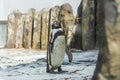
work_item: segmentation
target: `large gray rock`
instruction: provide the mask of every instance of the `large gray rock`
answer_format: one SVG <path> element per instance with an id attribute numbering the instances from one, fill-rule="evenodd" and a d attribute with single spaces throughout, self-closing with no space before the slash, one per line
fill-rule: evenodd
<path id="1" fill-rule="evenodd" d="M 60 6 L 56 6 L 50 9 L 51 16 L 50 14 L 50 24 L 51 26 L 54 21 L 58 21 L 59 19 L 58 18 L 60 10 Z"/>
<path id="2" fill-rule="evenodd" d="M 30 9 L 28 13 L 26 14 L 25 21 L 24 31 L 23 36 L 24 36 L 23 43 L 24 48 L 29 48 L 29 49 L 32 47 L 33 35 L 34 20 L 35 9 L 31 8 L 33 9 Z"/>
<path id="3" fill-rule="evenodd" d="M 59 15 L 59 20 L 61 21 L 63 28 L 65 31 L 65 33 L 67 41 L 67 45 L 70 46 L 72 40 L 74 35 L 75 29 L 75 24 L 74 26 L 75 21 L 75 18 L 73 14 L 73 10 L 71 5 L 67 3 L 66 3 L 62 5 L 61 6 L 61 7 Z M 73 31 L 73 29 L 74 29 L 74 30 Z"/>
<path id="4" fill-rule="evenodd" d="M 59 20 L 58 16 L 59 18 L 60 6 L 55 6 L 49 10 L 49 25 L 50 29 L 49 27 L 50 31 L 48 35 L 50 34 L 52 26 L 52 23 L 55 21 L 59 21 Z"/>
<path id="5" fill-rule="evenodd" d="M 83 5 L 82 10 L 82 26 L 81 24 L 82 30 L 82 49 L 85 50 L 89 50 L 94 48 L 95 46 L 95 20 L 94 16 L 95 18 L 94 12 L 95 14 L 94 1 L 95 0 L 83 0 L 82 3 L 82 7 Z"/>
<path id="6" fill-rule="evenodd" d="M 35 49 L 40 49 L 40 44 L 41 46 L 40 42 L 41 36 L 40 38 L 41 26 L 41 12 L 36 12 L 34 16 L 34 23 L 33 36 L 33 43 L 32 48 Z"/>
<path id="7" fill-rule="evenodd" d="M 99 49 L 101 51 L 99 51 L 100 53 L 98 57 L 98 60 L 96 69 L 95 74 L 93 78 L 93 80 L 103 80 L 103 77 L 106 80 L 120 80 L 120 61 L 119 63 L 120 59 L 120 54 L 119 49 L 120 51 L 120 44 L 119 46 L 120 42 L 120 14 L 116 14 L 119 13 L 120 6 L 116 6 L 119 5 L 120 5 L 120 1 L 116 0 L 119 3 L 117 5 L 115 1 L 115 0 L 98 0 L 97 3 L 98 5 L 96 6 L 97 10 L 97 21 L 96 34 L 97 32 L 96 37 L 96 45 Z M 118 11 L 117 9 L 118 7 Z"/>
<path id="8" fill-rule="evenodd" d="M 8 31 L 7 42 L 7 46 L 6 44 L 7 48 L 14 48 L 15 46 L 16 41 L 16 37 L 17 29 L 19 24 L 19 20 L 22 14 L 21 13 L 19 10 L 15 10 L 17 11 L 13 11 L 8 17 Z"/>

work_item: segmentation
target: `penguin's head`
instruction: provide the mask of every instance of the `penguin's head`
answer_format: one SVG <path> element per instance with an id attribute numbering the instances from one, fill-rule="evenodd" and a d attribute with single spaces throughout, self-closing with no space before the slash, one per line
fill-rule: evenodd
<path id="1" fill-rule="evenodd" d="M 52 29 L 62 28 L 61 27 L 61 25 L 59 21 L 54 21 L 52 25 Z"/>

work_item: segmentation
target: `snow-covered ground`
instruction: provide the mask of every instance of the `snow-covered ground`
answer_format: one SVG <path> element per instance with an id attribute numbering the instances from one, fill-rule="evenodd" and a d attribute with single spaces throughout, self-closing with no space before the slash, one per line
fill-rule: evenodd
<path id="1" fill-rule="evenodd" d="M 0 49 L 0 80 L 91 80 L 91 76 L 92 77 L 94 72 L 97 59 L 98 54 L 98 50 L 94 50 L 86 52 L 76 51 L 73 52 L 73 59 L 72 63 L 69 63 L 68 60 L 67 56 L 65 56 L 64 61 L 62 65 L 62 68 L 63 72 L 59 73 L 57 71 L 54 73 L 46 73 L 46 51 L 27 50 L 23 49 Z"/>

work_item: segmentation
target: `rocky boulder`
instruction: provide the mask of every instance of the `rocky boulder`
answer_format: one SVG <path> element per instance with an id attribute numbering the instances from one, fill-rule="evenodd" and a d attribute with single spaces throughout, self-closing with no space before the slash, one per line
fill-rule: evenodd
<path id="1" fill-rule="evenodd" d="M 29 48 L 29 49 L 32 47 L 33 35 L 34 20 L 35 9 L 31 8 L 27 14 L 26 15 L 25 19 L 25 23 L 23 35 L 24 36 L 23 40 L 23 44 L 24 48 Z"/>
<path id="2" fill-rule="evenodd" d="M 75 32 L 75 27 L 74 22 L 75 24 L 75 18 L 73 14 L 73 10 L 71 5 L 67 3 L 64 3 L 66 4 L 61 5 L 61 7 L 59 15 L 59 20 L 61 21 L 63 28 L 64 29 L 67 41 L 67 45 L 70 46 L 72 40 Z M 74 30 L 73 31 L 73 29 L 74 29 Z"/>
<path id="3" fill-rule="evenodd" d="M 36 12 L 34 16 L 34 22 L 33 35 L 33 41 L 32 48 L 35 49 L 40 49 L 40 44 L 41 46 L 40 42 L 41 36 L 40 38 L 41 26 L 42 26 L 41 23 L 41 12 Z"/>
<path id="4" fill-rule="evenodd" d="M 19 10 L 16 10 L 12 12 L 8 17 L 8 29 L 7 42 L 6 47 L 9 48 L 15 48 L 16 47 L 15 43 L 16 45 L 16 35 L 18 26 L 21 18 L 22 14 Z"/>
<path id="5" fill-rule="evenodd" d="M 23 13 L 18 20 L 17 22 L 18 22 L 17 28 L 18 26 L 16 33 L 16 45 L 15 43 L 16 46 L 14 47 L 19 48 L 23 48 L 23 30 L 24 26 L 25 16 Z"/>
<path id="6" fill-rule="evenodd" d="M 49 9 L 45 8 L 46 9 L 43 9 L 41 13 L 42 13 L 41 17 L 42 15 L 41 22 L 42 20 L 41 24 L 42 22 L 41 31 L 41 49 L 45 50 L 46 48 L 47 50 L 48 37 L 48 32 L 49 18 Z"/>
<path id="7" fill-rule="evenodd" d="M 50 24 L 51 26 L 54 21 L 58 21 L 59 19 L 58 20 L 60 10 L 60 6 L 54 6 L 56 7 L 51 8 L 49 12 L 51 14 L 50 17 Z"/>
<path id="8" fill-rule="evenodd" d="M 82 49 L 85 50 L 89 50 L 94 49 L 95 45 L 95 13 L 94 0 L 83 0 L 82 3 L 82 13 L 79 13 L 83 15 L 81 16 L 82 24 L 81 22 L 82 35 Z"/>
<path id="9" fill-rule="evenodd" d="M 119 34 L 120 30 L 120 14 L 118 14 L 119 12 L 120 6 L 117 5 L 120 5 L 120 1 L 116 0 L 98 0 L 97 3 L 99 5 L 96 5 L 97 11 L 97 19 L 96 34 L 97 32 L 96 37 L 96 45 L 100 51 L 98 52 L 100 52 L 98 58 L 98 60 L 95 73 L 93 79 L 94 80 L 120 80 L 120 75 L 119 77 L 120 71 L 120 51 L 119 53 L 120 47 L 120 32 Z M 118 4 L 115 2 L 119 2 Z"/>

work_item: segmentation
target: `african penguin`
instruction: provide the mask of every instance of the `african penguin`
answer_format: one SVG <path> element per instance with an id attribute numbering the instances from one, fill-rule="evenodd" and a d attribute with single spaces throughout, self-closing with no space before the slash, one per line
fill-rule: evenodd
<path id="1" fill-rule="evenodd" d="M 62 71 L 61 66 L 63 62 L 64 57 L 66 52 L 66 44 L 64 32 L 62 28 L 61 29 L 61 25 L 58 21 L 54 21 L 52 25 L 52 29 L 51 36 L 48 46 L 48 52 L 49 52 L 47 56 L 48 56 L 47 63 L 47 72 L 54 72 L 55 69 L 58 69 L 58 72 Z"/>

